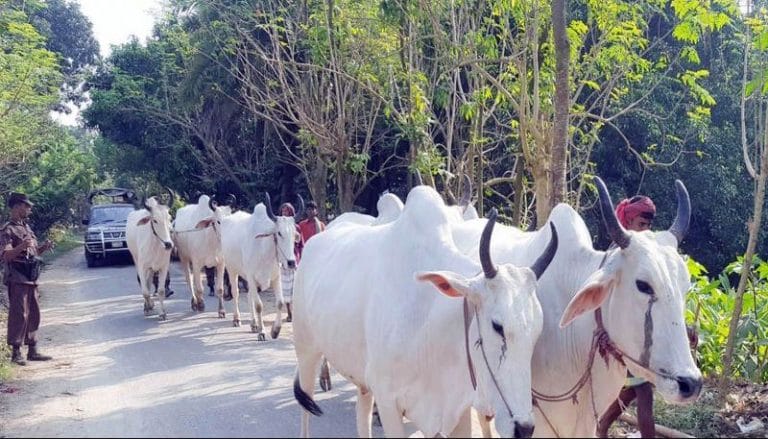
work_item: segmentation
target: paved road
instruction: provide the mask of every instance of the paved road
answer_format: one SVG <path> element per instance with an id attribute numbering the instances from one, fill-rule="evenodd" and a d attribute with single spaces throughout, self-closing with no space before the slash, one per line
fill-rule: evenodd
<path id="1" fill-rule="evenodd" d="M 177 292 L 166 302 L 169 320 L 159 323 L 156 316 L 144 317 L 133 265 L 86 268 L 80 248 L 60 257 L 41 276 L 42 309 L 41 350 L 55 357 L 54 361 L 15 368 L 17 377 L 0 388 L 0 437 L 294 437 L 299 434 L 300 412 L 292 393 L 295 363 L 290 322 L 284 325 L 279 339 L 258 343 L 247 322 L 239 329 L 231 326 L 231 303 L 227 303 L 227 319 L 217 319 L 215 298 L 206 296 L 206 313 L 196 313 L 190 310 L 190 294 L 175 263 L 172 269 L 172 288 Z M 327 393 L 318 392 L 315 397 L 325 412 L 324 417 L 311 419 L 311 434 L 316 437 L 347 437 L 356 435 L 354 419 L 354 387 L 334 374 L 335 389 Z M 272 296 L 265 298 L 267 335 L 274 318 Z M 241 295 L 241 312 L 247 309 L 247 295 Z M 381 429 L 375 428 L 374 435 L 383 436 Z"/>

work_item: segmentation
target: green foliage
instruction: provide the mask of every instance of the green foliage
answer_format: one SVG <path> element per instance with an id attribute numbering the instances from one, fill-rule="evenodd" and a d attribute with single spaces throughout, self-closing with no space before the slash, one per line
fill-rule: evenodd
<path id="1" fill-rule="evenodd" d="M 95 158 L 90 151 L 89 139 L 83 137 L 79 139 L 60 127 L 58 136 L 36 159 L 27 181 L 17 189 L 29 194 L 36 204 L 33 210 L 32 224 L 38 232 L 43 233 L 56 224 L 65 225 L 79 222 L 79 207 L 86 194 L 91 190 L 96 180 Z"/>
<path id="2" fill-rule="evenodd" d="M 700 341 L 697 353 L 702 371 L 710 375 L 722 373 L 725 344 L 728 335 L 730 318 L 733 312 L 735 297 L 735 286 L 730 283 L 730 275 L 739 274 L 745 268 L 743 257 L 739 257 L 714 279 L 709 279 L 705 268 L 692 259 L 688 258 L 688 266 L 693 279 L 693 289 L 688 293 L 686 319 L 698 328 Z M 734 372 L 736 376 L 768 383 L 768 263 L 756 256 L 749 268 L 751 273 L 744 297 L 744 313 L 738 327 L 736 338 L 734 357 Z"/>
<path id="3" fill-rule="evenodd" d="M 22 181 L 29 168 L 29 160 L 42 146 L 48 134 L 50 122 L 47 113 L 49 106 L 57 101 L 57 91 L 61 76 L 57 69 L 56 56 L 45 48 L 45 39 L 32 24 L 24 10 L 15 2 L 0 0 L 0 45 L 3 49 L 0 53 L 0 190 L 5 191 Z"/>

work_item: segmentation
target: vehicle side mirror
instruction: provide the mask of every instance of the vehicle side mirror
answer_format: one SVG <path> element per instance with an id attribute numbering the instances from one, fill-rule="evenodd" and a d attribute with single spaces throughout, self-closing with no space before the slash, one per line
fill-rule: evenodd
<path id="1" fill-rule="evenodd" d="M 89 224 L 89 220 L 87 219 L 83 219 L 82 222 L 83 225 L 87 225 Z"/>

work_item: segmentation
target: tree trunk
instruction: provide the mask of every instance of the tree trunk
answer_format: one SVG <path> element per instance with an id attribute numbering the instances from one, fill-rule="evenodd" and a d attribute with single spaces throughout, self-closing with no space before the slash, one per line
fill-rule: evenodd
<path id="1" fill-rule="evenodd" d="M 549 164 L 546 158 L 546 151 L 540 151 L 541 156 L 536 159 L 531 168 L 534 179 L 534 192 L 536 195 L 536 215 L 538 224 L 542 224 L 546 222 L 553 206 L 551 195 L 551 173 L 548 167 Z"/>
<path id="2" fill-rule="evenodd" d="M 315 162 L 317 164 L 310 168 L 306 174 L 308 181 L 308 187 L 312 198 L 317 204 L 319 217 L 324 219 L 328 217 L 326 215 L 327 183 L 328 169 L 325 162 L 318 158 Z"/>
<path id="3" fill-rule="evenodd" d="M 765 197 L 766 178 L 768 174 L 768 129 L 763 134 L 763 145 L 760 168 L 757 178 L 754 202 L 753 219 L 748 223 L 749 237 L 747 248 L 744 257 L 744 264 L 737 289 L 733 313 L 730 323 L 723 363 L 723 374 L 721 378 L 721 390 L 726 390 L 732 371 L 732 367 L 735 339 L 740 321 L 743 303 L 743 298 L 748 278 L 751 274 L 752 261 L 759 236 L 761 226 L 763 209 Z"/>
<path id="4" fill-rule="evenodd" d="M 553 0 L 551 4 L 552 11 L 553 33 L 555 47 L 556 65 L 555 97 L 554 104 L 555 109 L 552 142 L 552 179 L 550 207 L 566 200 L 566 166 L 568 138 L 569 93 L 570 89 L 569 80 L 569 61 L 570 49 L 567 35 L 566 0 Z"/>

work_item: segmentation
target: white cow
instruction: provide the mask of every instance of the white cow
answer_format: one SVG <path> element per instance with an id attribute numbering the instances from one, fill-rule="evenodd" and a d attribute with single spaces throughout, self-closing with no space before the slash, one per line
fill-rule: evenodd
<path id="1" fill-rule="evenodd" d="M 130 213 L 127 218 L 126 229 L 126 237 L 127 245 L 136 267 L 144 301 L 144 314 L 148 316 L 155 306 L 149 292 L 154 273 L 158 273 L 158 295 L 161 311 L 158 319 L 165 320 L 167 315 L 164 305 L 165 291 L 165 282 L 168 276 L 171 252 L 173 246 L 170 235 L 170 228 L 171 218 L 168 206 L 159 204 L 154 196 L 143 202 L 144 209 L 137 210 Z M 174 199 L 173 193 L 169 189 L 170 197 L 169 205 L 173 205 Z"/>
<path id="2" fill-rule="evenodd" d="M 218 206 L 214 200 L 206 195 L 200 195 L 197 204 L 188 204 L 177 211 L 173 229 L 172 236 L 178 252 L 180 263 L 192 295 L 191 302 L 192 310 L 204 311 L 205 307 L 201 270 L 206 267 L 215 267 L 215 288 L 218 299 L 218 318 L 225 318 L 225 313 L 223 293 L 224 289 L 224 273 L 225 267 L 221 244 L 221 220 L 231 214 L 231 208 L 227 206 Z"/>
<path id="3" fill-rule="evenodd" d="M 625 231 L 618 222 L 607 190 L 601 179 L 596 179 L 604 221 L 612 238 L 620 247 L 607 252 L 593 250 L 590 235 L 582 218 L 566 204 L 556 205 L 548 219 L 564 235 L 572 238 L 561 244 L 552 268 L 539 280 L 538 293 L 544 312 L 544 328 L 533 356 L 533 387 L 539 408 L 536 412 L 537 435 L 544 437 L 590 437 L 596 434 L 597 419 L 616 398 L 625 382 L 627 369 L 633 374 L 651 382 L 668 402 L 687 403 L 697 399 L 702 385 L 702 377 L 690 352 L 684 319 L 685 295 L 690 286 L 690 276 L 683 258 L 678 254 L 677 245 L 684 238 L 690 219 L 690 200 L 683 184 L 677 180 L 678 213 L 673 226 L 667 231 Z M 536 232 L 523 232 L 513 227 L 502 227 L 494 236 L 492 251 L 494 259 L 505 263 L 524 264 L 532 260 L 549 239 L 549 231 L 546 227 Z M 467 254 L 474 254 L 474 240 L 482 230 L 484 219 L 455 225 L 454 234 L 457 244 Z M 598 327 L 598 313 L 603 330 L 603 347 L 614 346 L 615 357 L 601 359 L 594 334 Z"/>
<path id="4" fill-rule="evenodd" d="M 402 211 L 404 206 L 401 200 L 394 194 L 385 191 L 379 198 L 377 205 L 378 216 L 374 217 L 370 215 L 353 212 L 347 212 L 340 215 L 332 221 L 326 226 L 326 230 L 337 227 L 343 224 L 348 224 L 367 225 L 372 226 L 384 224 L 394 221 L 399 216 Z"/>
<path id="5" fill-rule="evenodd" d="M 266 205 L 258 203 L 251 214 L 242 211 L 223 218 L 221 224 L 222 250 L 232 289 L 234 307 L 233 326 L 240 326 L 239 295 L 238 276 L 242 276 L 248 283 L 250 294 L 248 294 L 252 316 L 251 331 L 258 334 L 258 341 L 267 340 L 263 330 L 262 312 L 263 306 L 260 296 L 261 291 L 272 285 L 276 301 L 277 315 L 271 331 L 272 338 L 277 338 L 281 329 L 284 302 L 278 263 L 286 264 L 289 268 L 296 267 L 294 248 L 298 233 L 296 227 L 295 217 L 275 216 L 272 210 L 270 196 L 266 194 Z M 303 201 L 300 197 L 296 213 L 298 216 L 303 210 Z"/>
<path id="6" fill-rule="evenodd" d="M 302 436 L 308 436 L 309 413 L 323 413 L 312 399 L 317 368 L 323 356 L 358 388 L 357 417 L 358 434 L 363 438 L 371 435 L 371 413 L 374 395 L 387 437 L 404 437 L 403 414 L 428 436 L 455 431 L 466 436 L 471 433 L 470 410 L 473 405 L 485 415 L 496 415 L 497 429 L 504 435 L 528 436 L 534 428 L 530 387 L 530 357 L 541 327 L 542 312 L 534 291 L 537 277 L 544 271 L 556 250 L 556 239 L 532 269 L 508 265 L 494 266 L 487 251 L 494 220 L 489 221 L 480 249 L 482 265 L 459 253 L 451 240 L 448 216 L 440 196 L 431 187 L 419 186 L 410 191 L 403 213 L 393 222 L 375 227 L 349 225 L 328 230 L 314 237 L 305 247 L 294 284 L 294 343 L 299 365 L 293 394 L 305 410 L 302 414 Z M 465 298 L 471 311 L 466 346 L 463 304 L 455 298 Z M 470 358 L 477 374 L 477 392 L 473 391 L 468 364 Z M 434 283 L 441 295 L 423 281 Z"/>
<path id="7" fill-rule="evenodd" d="M 472 182 L 468 175 L 463 174 L 464 185 L 461 198 L 456 206 L 451 206 L 448 208 L 454 210 L 461 220 L 469 220 L 478 219 L 479 217 L 477 210 L 471 203 L 472 189 Z"/>

